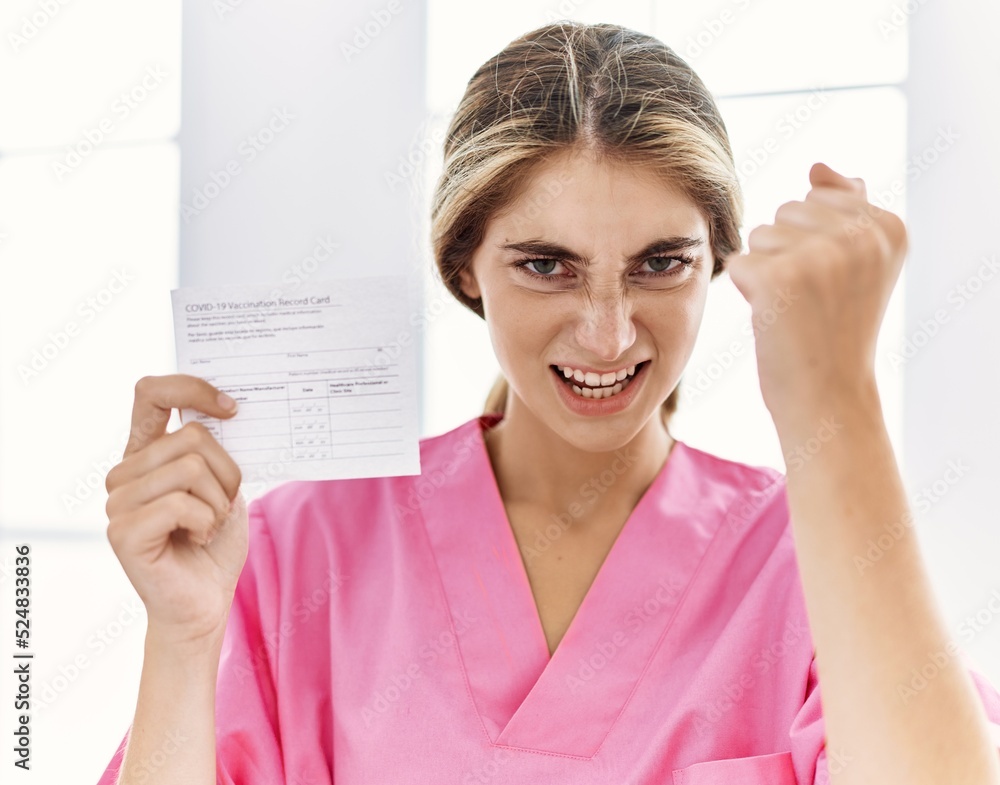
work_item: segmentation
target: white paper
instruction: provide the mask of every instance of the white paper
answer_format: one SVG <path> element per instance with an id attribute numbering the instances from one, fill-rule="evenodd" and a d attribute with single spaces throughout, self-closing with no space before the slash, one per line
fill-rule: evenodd
<path id="1" fill-rule="evenodd" d="M 270 284 L 255 284 L 180 288 L 172 291 L 178 372 L 199 376 L 230 395 L 240 404 L 236 416 L 221 420 L 187 408 L 181 411 L 181 422 L 202 421 L 240 467 L 245 483 L 409 475 L 420 474 L 415 359 L 418 337 L 409 318 L 408 280 L 405 275 L 385 276 L 299 283 L 293 287 Z"/>

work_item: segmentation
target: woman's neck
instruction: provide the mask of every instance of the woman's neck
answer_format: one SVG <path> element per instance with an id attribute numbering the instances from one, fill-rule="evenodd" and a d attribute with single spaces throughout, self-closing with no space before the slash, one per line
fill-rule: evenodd
<path id="1" fill-rule="evenodd" d="M 485 441 L 500 493 L 505 505 L 529 505 L 553 514 L 568 513 L 574 518 L 601 518 L 604 511 L 632 510 L 663 467 L 675 442 L 658 414 L 650 419 L 630 441 L 614 449 L 598 452 L 580 449 L 536 419 L 513 395 L 509 395 L 507 411 L 502 420 L 486 432 Z"/>

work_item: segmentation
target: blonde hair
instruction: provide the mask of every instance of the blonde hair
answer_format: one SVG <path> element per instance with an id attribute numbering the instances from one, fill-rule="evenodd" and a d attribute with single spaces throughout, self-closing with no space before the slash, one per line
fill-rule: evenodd
<path id="1" fill-rule="evenodd" d="M 536 167 L 549 156 L 575 146 L 588 147 L 616 161 L 639 164 L 664 177 L 701 208 L 709 226 L 709 242 L 714 261 L 711 279 L 724 270 L 724 256 L 740 248 L 743 201 L 727 131 L 713 97 L 690 66 L 657 38 L 617 25 L 563 21 L 545 25 L 516 39 L 476 70 L 452 119 L 445 139 L 443 171 L 434 190 L 431 218 L 431 235 L 436 265 L 445 286 L 460 302 L 484 319 L 481 298 L 468 298 L 460 288 L 460 274 L 469 264 L 491 218 L 510 204 Z M 488 394 L 483 413 L 503 413 L 509 388 L 502 373 Z M 664 424 L 677 407 L 679 384 L 661 405 Z"/>

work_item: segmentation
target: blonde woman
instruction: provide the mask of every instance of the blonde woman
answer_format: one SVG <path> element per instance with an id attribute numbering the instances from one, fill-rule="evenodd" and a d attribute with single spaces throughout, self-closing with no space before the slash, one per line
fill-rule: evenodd
<path id="1" fill-rule="evenodd" d="M 948 640 L 920 555 L 874 382 L 873 353 L 882 315 L 907 251 L 904 224 L 867 202 L 864 183 L 816 163 L 806 198 L 781 205 L 773 223 L 755 228 L 741 254 L 742 199 L 724 123 L 709 92 L 690 67 L 657 39 L 618 26 L 555 23 L 512 42 L 473 75 L 449 128 L 433 209 L 434 253 L 443 282 L 486 323 L 502 373 L 483 415 L 421 443 L 421 476 L 284 484 L 245 507 L 236 464 L 197 423 L 164 434 L 171 407 L 192 406 L 218 418 L 232 416 L 206 381 L 181 375 L 142 379 L 136 389 L 132 443 L 108 478 L 109 539 L 149 613 L 145 657 L 135 719 L 100 783 L 185 783 L 568 783 L 699 784 L 1000 783 L 997 749 L 988 734 L 1000 721 L 1000 697 Z M 724 459 L 672 438 L 668 422 L 701 322 L 710 282 L 725 269 L 752 307 L 761 389 L 789 464 L 788 474 Z"/>

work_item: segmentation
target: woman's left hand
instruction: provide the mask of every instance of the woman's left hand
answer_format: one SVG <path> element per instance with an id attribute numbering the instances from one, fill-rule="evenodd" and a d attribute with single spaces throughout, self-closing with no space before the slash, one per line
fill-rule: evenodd
<path id="1" fill-rule="evenodd" d="M 751 305 L 760 385 L 765 403 L 779 430 L 815 421 L 840 404 L 874 388 L 874 359 L 876 340 L 889 297 L 898 278 L 907 249 L 907 232 L 901 218 L 868 202 L 864 180 L 846 177 L 818 162 L 809 171 L 811 188 L 803 201 L 786 202 L 777 209 L 773 223 L 757 226 L 747 237 L 748 253 L 730 255 L 726 265 L 733 283 Z"/>

